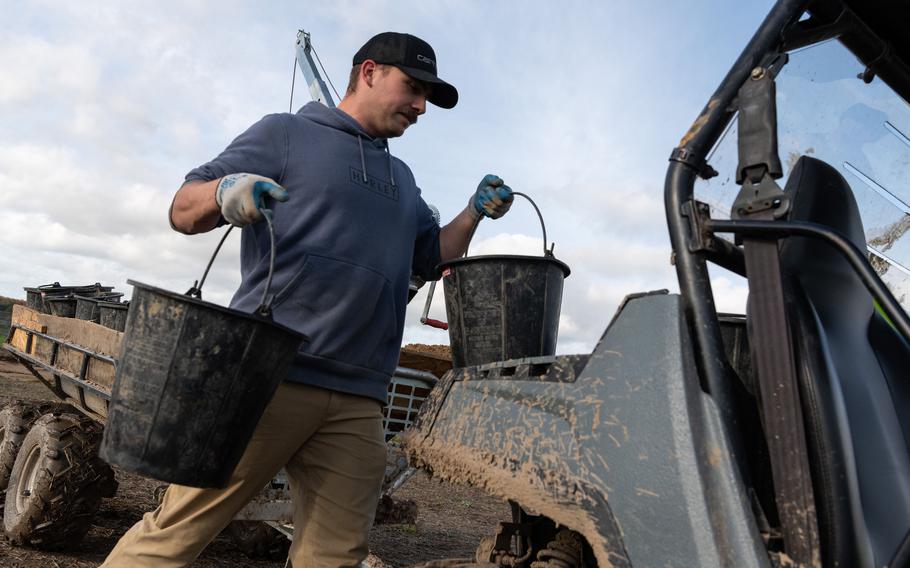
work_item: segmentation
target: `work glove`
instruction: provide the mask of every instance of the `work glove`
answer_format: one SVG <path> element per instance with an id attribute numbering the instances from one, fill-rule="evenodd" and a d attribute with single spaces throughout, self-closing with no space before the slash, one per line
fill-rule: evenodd
<path id="1" fill-rule="evenodd" d="M 503 180 L 496 175 L 488 174 L 481 181 L 469 202 L 468 209 L 473 219 L 477 220 L 484 216 L 497 219 L 503 216 L 509 209 L 513 200 L 513 193 L 510 187 L 504 184 Z"/>
<path id="2" fill-rule="evenodd" d="M 264 206 L 262 198 L 266 194 L 278 201 L 287 201 L 288 197 L 287 191 L 271 179 L 258 175 L 246 173 L 238 173 L 224 176 L 220 181 L 216 189 L 215 198 L 223 217 L 231 224 L 238 227 L 242 227 L 262 220 L 262 215 L 259 209 Z"/>

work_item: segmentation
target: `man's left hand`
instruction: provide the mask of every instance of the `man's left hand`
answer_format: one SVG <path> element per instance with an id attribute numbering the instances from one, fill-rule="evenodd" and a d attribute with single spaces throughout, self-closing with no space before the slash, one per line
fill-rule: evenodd
<path id="1" fill-rule="evenodd" d="M 488 174 L 482 179 L 470 201 L 469 210 L 475 219 L 485 216 L 495 219 L 502 217 L 509 209 L 514 198 L 511 188 L 504 184 L 503 180 L 496 175 Z"/>

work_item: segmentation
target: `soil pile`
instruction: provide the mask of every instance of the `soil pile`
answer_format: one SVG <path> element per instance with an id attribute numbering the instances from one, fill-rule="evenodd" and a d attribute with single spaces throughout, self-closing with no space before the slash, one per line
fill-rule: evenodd
<path id="1" fill-rule="evenodd" d="M 451 346 L 440 344 L 427 345 L 429 344 L 408 344 L 401 349 L 404 351 L 416 352 L 441 358 L 451 360 Z"/>
<path id="2" fill-rule="evenodd" d="M 409 344 L 401 349 L 399 361 L 400 366 L 429 372 L 439 378 L 452 368 L 450 347 L 446 345 Z"/>

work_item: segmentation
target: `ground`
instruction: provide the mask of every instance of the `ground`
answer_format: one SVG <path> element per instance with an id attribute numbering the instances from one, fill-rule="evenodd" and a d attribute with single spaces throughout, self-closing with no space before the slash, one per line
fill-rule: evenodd
<path id="1" fill-rule="evenodd" d="M 510 519 L 508 505 L 473 488 L 443 484 L 420 473 L 407 481 L 395 494 L 395 499 L 412 499 L 419 505 L 416 523 L 401 525 L 377 525 L 372 529 L 370 541 L 371 552 L 387 567 L 407 566 L 437 558 L 472 556 L 478 540 L 493 531 L 499 521 Z M 62 567 L 83 568 L 94 567 L 100 564 L 122 534 L 139 519 L 144 512 L 153 508 L 154 490 L 161 483 L 117 470 L 120 487 L 115 498 L 105 500 L 88 534 L 79 546 L 65 553 L 46 553 L 26 548 L 11 547 L 4 539 L 0 539 L 0 566 L 14 568 Z M 0 358 L 0 408 L 15 399 L 40 400 L 52 398 L 50 391 L 36 380 L 19 363 Z M 249 560 L 239 552 L 227 537 L 219 536 L 191 566 L 195 568 L 228 566 L 247 568 L 284 566 L 283 562 Z"/>

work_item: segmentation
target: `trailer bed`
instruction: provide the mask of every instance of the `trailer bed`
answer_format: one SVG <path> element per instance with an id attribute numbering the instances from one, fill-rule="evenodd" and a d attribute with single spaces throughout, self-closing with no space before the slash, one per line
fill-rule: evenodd
<path id="1" fill-rule="evenodd" d="M 58 398 L 72 405 L 92 418 L 102 422 L 106 420 L 116 368 L 115 354 L 119 353 L 123 334 L 90 321 L 44 314 L 24 306 L 18 305 L 13 308 L 9 335 L 3 347 L 11 354 Z"/>

